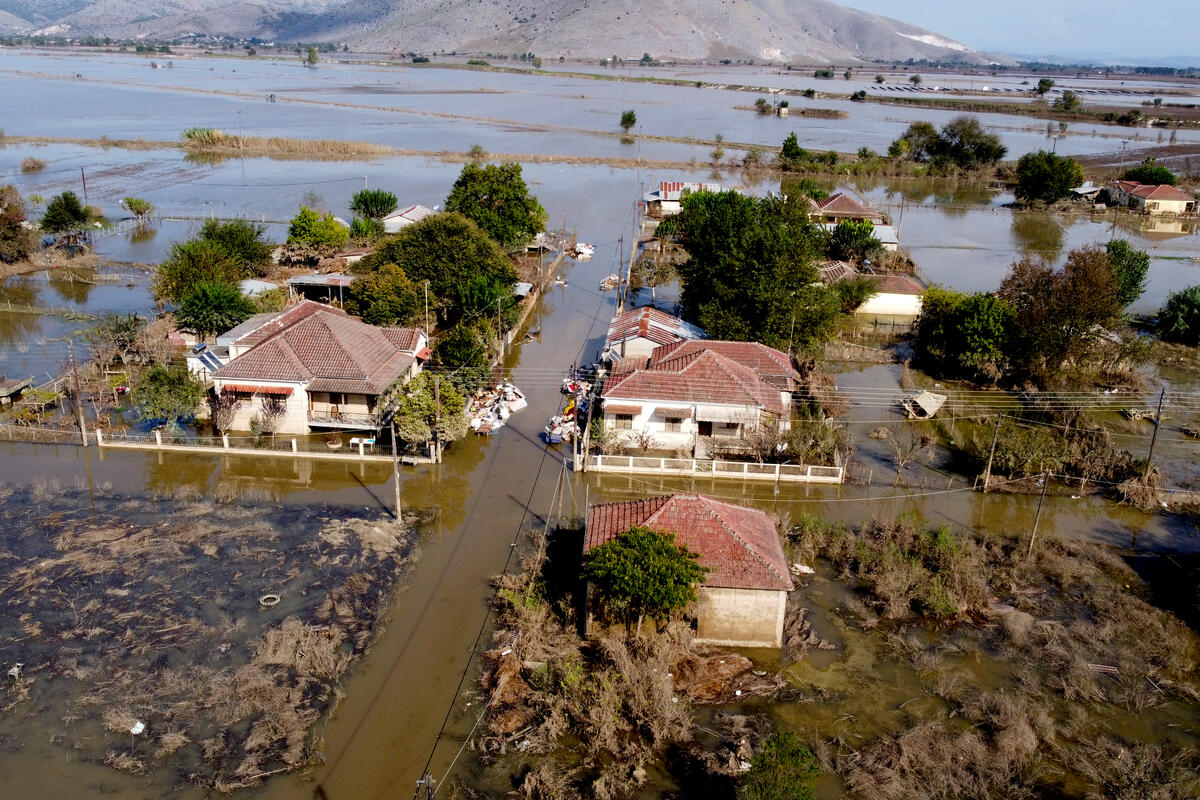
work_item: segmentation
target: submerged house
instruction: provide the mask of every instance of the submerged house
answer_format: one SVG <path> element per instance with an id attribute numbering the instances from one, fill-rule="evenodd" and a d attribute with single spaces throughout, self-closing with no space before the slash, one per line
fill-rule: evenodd
<path id="1" fill-rule="evenodd" d="M 646 193 L 643 197 L 647 214 L 651 216 L 666 216 L 680 214 L 682 198 L 687 194 L 704 191 L 718 193 L 723 190 L 720 184 L 710 183 L 675 181 L 663 181 L 658 188 Z"/>
<path id="2" fill-rule="evenodd" d="M 431 209 L 419 204 L 396 210 L 382 218 L 385 233 L 395 233 L 431 215 L 438 213 L 436 209 Z"/>
<path id="3" fill-rule="evenodd" d="M 685 341 L 706 338 L 703 330 L 679 318 L 652 307 L 643 307 L 617 314 L 611 319 L 602 356 L 605 360 L 617 360 L 632 356 L 649 356 L 656 347 Z"/>
<path id="4" fill-rule="evenodd" d="M 252 318 L 217 339 L 219 347 L 224 339 L 228 361 L 219 364 L 211 373 L 215 393 L 237 395 L 239 405 L 233 428 L 249 430 L 251 417 L 262 414 L 262 399 L 279 398 L 286 407 L 277 433 L 304 434 L 323 429 L 377 431 L 385 409 L 379 407 L 380 396 L 397 382 L 405 382 L 417 374 L 430 354 L 426 332 L 415 328 L 380 328 L 367 324 L 337 309 L 308 300 L 281 312 Z"/>
<path id="5" fill-rule="evenodd" d="M 1196 197 L 1167 184 L 1156 185 L 1142 184 L 1137 182 L 1118 180 L 1113 183 L 1111 193 L 1115 202 L 1119 205 L 1153 214 L 1189 214 L 1196 213 L 1198 206 Z"/>
<path id="6" fill-rule="evenodd" d="M 766 425 L 790 428 L 792 403 L 791 398 L 799 380 L 788 355 L 758 343 L 722 341 L 688 340 L 655 348 L 649 356 L 634 356 L 615 362 L 602 394 L 604 422 L 618 442 L 630 443 L 639 437 L 650 436 L 659 448 L 680 450 L 709 445 L 715 439 L 736 440 L 748 429 Z"/>
<path id="7" fill-rule="evenodd" d="M 697 494 L 680 494 L 663 497 L 592 505 L 588 508 L 584 544 L 585 553 L 638 525 L 675 536 L 675 543 L 699 555 L 699 564 L 709 569 L 704 584 L 698 587 L 695 609 L 698 642 L 739 647 L 777 647 L 781 645 L 788 592 L 794 588 L 776 525 L 765 512 L 717 501 Z M 592 628 L 590 612 L 587 627 Z"/>
<path id="8" fill-rule="evenodd" d="M 888 225 L 888 220 L 885 215 L 865 205 L 847 192 L 838 192 L 820 200 L 810 200 L 810 214 L 816 221 L 833 224 L 846 220 L 868 221 L 877 226 Z"/>
<path id="9" fill-rule="evenodd" d="M 905 325 L 913 324 L 921 312 L 924 288 L 918 280 L 910 276 L 904 275 L 885 274 L 869 276 L 874 284 L 875 293 L 855 310 L 855 318 L 859 321 Z"/>

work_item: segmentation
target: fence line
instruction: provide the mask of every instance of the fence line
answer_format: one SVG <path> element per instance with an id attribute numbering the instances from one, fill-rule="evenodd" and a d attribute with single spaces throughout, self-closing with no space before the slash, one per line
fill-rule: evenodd
<path id="1" fill-rule="evenodd" d="M 95 435 L 98 446 L 106 448 L 278 457 L 349 461 L 392 462 L 391 454 L 378 451 L 369 437 L 351 437 L 345 452 L 340 442 L 336 448 L 331 448 L 322 441 L 319 446 L 310 439 L 287 437 L 260 438 L 255 441 L 262 446 L 239 446 L 233 437 L 171 437 L 158 430 L 148 434 L 108 433 L 97 430 Z M 399 460 L 408 465 L 434 463 L 433 459 L 423 456 L 403 455 Z"/>
<path id="2" fill-rule="evenodd" d="M 706 476 L 717 478 L 730 478 L 818 484 L 843 484 L 845 468 L 813 465 L 769 464 L 711 459 L 686 459 L 615 455 L 585 455 L 576 460 L 576 468 L 585 471 L 671 475 Z"/>

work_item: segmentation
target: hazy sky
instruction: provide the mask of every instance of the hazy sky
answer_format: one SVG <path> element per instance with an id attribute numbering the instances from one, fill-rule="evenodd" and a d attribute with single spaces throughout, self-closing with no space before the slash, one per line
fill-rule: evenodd
<path id="1" fill-rule="evenodd" d="M 1200 50 L 1200 9 L 1193 0 L 1160 0 L 1154 3 L 1119 0 L 1008 0 L 996 3 L 936 0 L 834 0 L 840 4 L 880 14 L 933 30 L 978 50 L 1026 54 L 1089 53 L 1118 57 L 1143 58 L 1196 55 Z"/>

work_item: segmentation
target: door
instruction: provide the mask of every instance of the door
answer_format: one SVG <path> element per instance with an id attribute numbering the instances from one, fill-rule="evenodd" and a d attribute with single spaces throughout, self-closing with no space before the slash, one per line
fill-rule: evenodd
<path id="1" fill-rule="evenodd" d="M 710 421 L 698 421 L 698 435 L 702 437 L 711 437 L 713 433 L 713 423 Z"/>

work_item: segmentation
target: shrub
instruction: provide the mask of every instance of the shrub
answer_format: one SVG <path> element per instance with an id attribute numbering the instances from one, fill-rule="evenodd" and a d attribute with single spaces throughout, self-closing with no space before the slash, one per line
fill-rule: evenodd
<path id="1" fill-rule="evenodd" d="M 345 245 L 349 238 L 349 229 L 338 222 L 331 212 L 320 213 L 306 206 L 301 206 L 299 213 L 290 222 L 289 229 L 288 244 L 307 246 L 319 251 L 328 252 L 336 251 Z"/>
<path id="2" fill-rule="evenodd" d="M 1160 337 L 1166 340 L 1193 346 L 1200 346 L 1200 284 L 1180 291 L 1171 293 L 1159 314 L 1157 329 Z"/>
<path id="3" fill-rule="evenodd" d="M 349 240 L 355 244 L 368 245 L 375 243 L 385 235 L 385 227 L 381 220 L 369 217 L 364 218 L 355 216 L 352 220 L 349 230 Z"/>
<path id="4" fill-rule="evenodd" d="M 88 223 L 90 218 L 88 211 L 79 200 L 74 191 L 66 191 L 50 200 L 41 221 L 41 228 L 45 231 L 52 234 L 65 233 L 80 229 Z"/>
<path id="5" fill-rule="evenodd" d="M 127 197 L 122 200 L 121 205 L 136 218 L 141 219 L 148 216 L 153 213 L 154 208 L 152 204 L 143 199 L 135 197 Z"/>
<path id="6" fill-rule="evenodd" d="M 203 340 L 208 334 L 216 334 L 232 329 L 255 313 L 256 309 L 254 303 L 242 295 L 238 285 L 220 283 L 202 282 L 194 286 L 183 299 L 176 313 L 176 320 L 180 326 L 193 329 Z"/>
<path id="7" fill-rule="evenodd" d="M 267 227 L 244 219 L 224 221 L 210 219 L 205 222 L 199 233 L 199 239 L 220 245 L 233 260 L 239 264 L 243 271 L 242 278 L 254 275 L 262 276 L 266 274 L 272 262 L 273 245 L 262 239 Z"/>
<path id="8" fill-rule="evenodd" d="M 1165 184 L 1175 186 L 1178 178 L 1168 169 L 1160 165 L 1152 158 L 1148 158 L 1138 166 L 1125 170 L 1122 176 L 1123 180 L 1134 181 L 1144 184 L 1157 185 Z"/>
<path id="9" fill-rule="evenodd" d="M 32 173 L 40 171 L 45 168 L 46 162 L 33 157 L 25 157 L 20 163 L 20 168 L 23 173 Z"/>
<path id="10" fill-rule="evenodd" d="M 159 265 L 153 290 L 155 298 L 161 302 L 180 302 L 197 286 L 203 283 L 238 284 L 244 276 L 243 267 L 221 243 L 203 239 L 196 239 L 174 244 L 168 257 Z"/>
<path id="11" fill-rule="evenodd" d="M 10 263 L 26 258 L 33 250 L 36 243 L 35 234 L 28 222 L 26 206 L 18 190 L 12 185 L 0 186 L 0 261 Z"/>
<path id="12" fill-rule="evenodd" d="M 743 778 L 737 793 L 738 800 L 811 800 L 814 796 L 814 783 L 820 772 L 817 760 L 809 749 L 801 745 L 795 734 L 789 730 L 770 737 L 761 751 L 752 757 L 750 769 Z"/>

